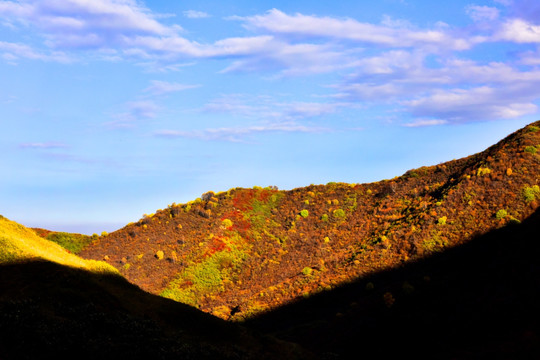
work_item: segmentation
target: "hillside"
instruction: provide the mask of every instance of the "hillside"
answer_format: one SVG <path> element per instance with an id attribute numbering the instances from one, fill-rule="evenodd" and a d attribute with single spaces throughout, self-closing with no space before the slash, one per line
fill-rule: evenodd
<path id="1" fill-rule="evenodd" d="M 211 192 L 192 202 L 180 205 L 174 204 L 106 236 L 100 237 L 82 250 L 81 256 L 91 259 L 104 260 L 115 267 L 130 281 L 145 290 L 191 305 L 225 319 L 241 320 L 317 293 L 328 291 L 348 282 L 366 277 L 383 270 L 396 268 L 468 242 L 472 238 L 511 223 L 518 223 L 531 215 L 538 206 L 540 173 L 540 121 L 516 132 L 483 152 L 461 159 L 408 171 L 400 177 L 371 184 L 354 184 L 332 183 L 284 191 L 273 188 L 234 189 L 218 194 Z"/>
<path id="2" fill-rule="evenodd" d="M 374 358 L 457 359 L 540 359 L 540 309 L 537 302 L 540 297 L 540 266 L 538 261 L 540 218 L 540 208 L 535 213 L 520 224 L 511 223 L 455 247 L 415 262 L 368 276 L 326 292 L 284 306 L 248 320 L 244 325 L 288 341 L 294 341 L 318 354 L 326 354 L 327 358 L 343 359 Z"/>
<path id="3" fill-rule="evenodd" d="M 0 265 L 40 260 L 50 261 L 62 265 L 86 270 L 95 273 L 107 273 L 119 275 L 116 269 L 105 262 L 92 260 L 85 260 L 72 254 L 61 246 L 46 240 L 39 236 L 33 231 L 0 215 Z"/>
<path id="4" fill-rule="evenodd" d="M 287 358 L 308 359 L 312 357 L 295 345 L 279 341 L 216 318 L 185 305 L 147 293 L 126 281 L 113 267 L 103 262 L 82 259 L 70 253 L 58 245 L 37 236 L 36 232 L 0 216 L 0 359 L 72 358 L 96 358 L 209 359 L 262 359 Z"/>

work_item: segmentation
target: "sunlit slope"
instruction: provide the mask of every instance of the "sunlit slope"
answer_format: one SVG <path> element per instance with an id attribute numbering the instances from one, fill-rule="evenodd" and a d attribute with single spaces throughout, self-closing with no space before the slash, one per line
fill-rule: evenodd
<path id="1" fill-rule="evenodd" d="M 77 256 L 70 253 L 60 246 L 54 243 L 37 236 L 35 232 L 17 223 L 0 216 L 0 264 L 5 264 L 35 260 L 48 260 L 63 265 L 82 269 L 97 273 L 117 273 L 116 269 L 107 263 L 100 261 L 82 259 Z"/>
<path id="2" fill-rule="evenodd" d="M 145 290 L 191 305 L 225 319 L 244 319 L 295 300 L 305 298 L 386 269 L 396 268 L 468 242 L 475 237 L 511 223 L 518 223 L 529 217 L 540 205 L 540 122 L 536 122 L 514 133 L 482 152 L 464 158 L 411 170 L 395 178 L 367 184 L 331 183 L 281 191 L 274 187 L 245 189 L 236 188 L 220 193 L 209 192 L 187 204 L 173 204 L 119 230 L 97 239 L 82 250 L 81 257 L 106 261 L 117 268 L 128 280 Z"/>

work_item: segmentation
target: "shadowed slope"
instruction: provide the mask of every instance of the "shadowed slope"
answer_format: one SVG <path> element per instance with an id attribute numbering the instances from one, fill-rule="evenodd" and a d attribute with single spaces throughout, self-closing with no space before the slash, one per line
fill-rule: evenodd
<path id="1" fill-rule="evenodd" d="M 112 267 L 106 263 L 81 259 L 55 244 L 38 237 L 33 231 L 2 217 L 0 221 L 0 359 L 66 358 L 106 358 L 207 359 L 224 358 L 228 359 L 249 358 L 253 359 L 282 357 L 305 358 L 304 352 L 294 346 L 266 337 L 250 333 L 240 326 L 223 321 L 185 305 L 147 293 L 127 281 Z"/>
<path id="2" fill-rule="evenodd" d="M 216 318 L 185 305 L 144 292 L 117 275 L 97 274 L 44 261 L 31 262 L 5 265 L 0 266 L 0 352 L 2 359 L 66 358 L 70 356 L 78 358 L 100 358 L 205 359 L 274 358 L 278 357 L 305 358 L 300 350 L 288 344 L 282 344 L 275 340 L 251 333 L 240 327 Z"/>
<path id="3" fill-rule="evenodd" d="M 507 226 L 474 239 L 467 243 L 428 258 L 358 280 L 327 293 L 318 294 L 248 320 L 246 326 L 298 343 L 315 352 L 339 355 L 343 358 L 358 358 L 371 355 L 380 358 L 395 356 L 402 358 L 407 356 L 440 359 L 475 359 L 482 358 L 527 359 L 540 358 L 540 264 L 537 257 L 540 252 L 540 209 L 521 224 Z"/>

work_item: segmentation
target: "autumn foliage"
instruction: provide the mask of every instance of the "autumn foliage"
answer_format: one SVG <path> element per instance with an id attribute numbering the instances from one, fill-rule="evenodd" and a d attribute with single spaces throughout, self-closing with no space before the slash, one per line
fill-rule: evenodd
<path id="1" fill-rule="evenodd" d="M 332 183 L 282 191 L 272 187 L 236 188 L 220 193 L 207 192 L 199 199 L 186 204 L 174 204 L 106 236 L 96 240 L 80 252 L 83 257 L 108 261 L 128 279 L 145 290 L 181 301 L 226 319 L 241 320 L 292 301 L 332 289 L 341 284 L 370 275 L 384 269 L 395 268 L 467 242 L 473 237 L 513 222 L 520 222 L 534 212 L 539 203 L 540 159 L 538 153 L 529 149 L 540 144 L 539 122 L 518 131 L 481 153 L 437 165 L 411 170 L 396 178 L 368 184 Z M 390 309 L 398 300 L 389 292 L 379 301 Z M 162 261 L 156 258 L 157 251 L 163 252 Z"/>

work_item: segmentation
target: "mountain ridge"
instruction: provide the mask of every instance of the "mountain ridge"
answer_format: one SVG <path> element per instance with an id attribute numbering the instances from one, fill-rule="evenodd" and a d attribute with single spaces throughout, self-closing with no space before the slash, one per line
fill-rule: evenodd
<path id="1" fill-rule="evenodd" d="M 212 192 L 205 193 L 197 200 L 184 204 L 173 204 L 121 229 L 96 240 L 82 250 L 81 256 L 106 261 L 117 268 L 126 278 L 143 289 L 191 305 L 225 319 L 242 320 L 299 298 L 306 297 L 380 270 L 397 266 L 466 242 L 471 238 L 511 222 L 518 222 L 529 216 L 538 207 L 540 163 L 537 151 L 540 146 L 540 122 L 535 122 L 512 134 L 480 153 L 437 165 L 410 170 L 396 178 L 368 184 L 331 183 L 281 191 L 273 187 L 248 189 L 236 188 L 216 194 Z"/>

